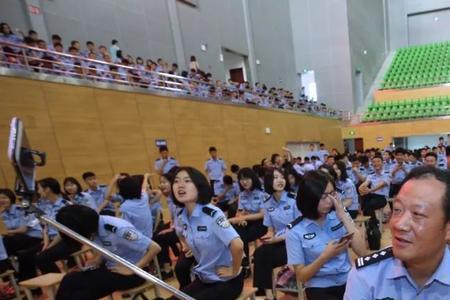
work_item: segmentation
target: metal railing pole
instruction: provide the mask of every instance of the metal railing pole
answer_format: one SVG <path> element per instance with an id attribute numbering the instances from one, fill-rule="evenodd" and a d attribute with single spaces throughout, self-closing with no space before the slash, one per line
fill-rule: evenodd
<path id="1" fill-rule="evenodd" d="M 44 222 L 55 227 L 61 232 L 67 235 L 81 243 L 89 246 L 99 252 L 103 255 L 128 268 L 134 272 L 134 273 L 142 278 L 151 282 L 173 294 L 173 295 L 179 299 L 186 300 L 195 300 L 195 299 L 163 281 L 156 277 L 150 274 L 119 256 L 101 247 L 90 240 L 82 236 L 65 226 L 59 223 L 45 215 L 43 215 L 38 218 Z"/>

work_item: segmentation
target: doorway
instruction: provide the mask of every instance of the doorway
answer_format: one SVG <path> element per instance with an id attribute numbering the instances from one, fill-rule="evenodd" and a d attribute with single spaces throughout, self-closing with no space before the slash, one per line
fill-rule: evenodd
<path id="1" fill-rule="evenodd" d="M 233 82 L 242 83 L 245 81 L 244 78 L 244 72 L 243 68 L 234 68 L 236 69 L 231 69 L 229 70 L 229 74 L 230 78 Z"/>
<path id="2" fill-rule="evenodd" d="M 353 153 L 357 151 L 359 152 L 363 152 L 364 150 L 363 139 L 361 138 L 357 138 L 353 139 L 344 139 L 344 146 L 345 152 L 349 153 Z"/>

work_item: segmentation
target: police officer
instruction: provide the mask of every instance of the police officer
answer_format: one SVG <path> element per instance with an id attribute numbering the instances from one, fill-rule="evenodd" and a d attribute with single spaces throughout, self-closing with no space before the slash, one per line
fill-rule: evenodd
<path id="1" fill-rule="evenodd" d="M 160 146 L 159 148 L 159 152 L 161 156 L 160 158 L 156 159 L 154 166 L 155 171 L 160 175 L 164 174 L 168 172 L 174 167 L 179 166 L 179 164 L 177 160 L 173 157 L 169 156 L 169 151 L 167 146 Z"/>
<path id="2" fill-rule="evenodd" d="M 238 173 L 238 180 L 241 191 L 239 195 L 238 206 L 238 210 L 236 216 L 228 220 L 231 222 L 244 243 L 244 252 L 246 256 L 243 260 L 243 266 L 245 270 L 244 278 L 250 276 L 249 248 L 248 243 L 262 237 L 267 231 L 267 227 L 263 225 L 264 212 L 263 207 L 263 202 L 270 196 L 262 191 L 261 188 L 260 182 L 255 172 L 249 168 L 242 168 Z"/>
<path id="3" fill-rule="evenodd" d="M 273 299 L 272 286 L 272 273 L 274 268 L 283 265 L 287 263 L 286 249 L 285 242 L 286 226 L 300 215 L 295 202 L 295 195 L 288 193 L 289 187 L 287 176 L 280 169 L 274 169 L 267 173 L 264 179 L 265 191 L 271 195 L 265 201 L 263 205 L 264 211 L 264 218 L 263 223 L 268 229 L 266 234 L 259 239 L 264 243 L 254 251 L 254 275 L 253 286 L 258 288 L 258 294 L 265 295 L 267 299 Z"/>
<path id="4" fill-rule="evenodd" d="M 149 198 L 146 190 L 143 190 L 144 184 L 143 184 L 148 178 L 141 175 L 129 176 L 124 176 L 119 174 L 115 176 L 115 180 L 114 185 L 116 185 L 118 189 L 118 193 L 123 200 L 119 210 L 121 217 L 132 224 L 138 231 L 148 238 L 152 238 L 153 232 L 153 222 L 149 202 Z"/>
<path id="5" fill-rule="evenodd" d="M 341 161 L 337 161 L 333 166 L 335 173 L 336 171 L 337 178 L 335 182 L 336 188 L 339 194 L 344 207 L 346 208 L 353 220 L 357 217 L 360 207 L 359 202 L 358 195 L 355 184 L 353 182 L 348 176 L 346 168 L 345 163 Z"/>
<path id="6" fill-rule="evenodd" d="M 320 300 L 324 299 L 335 300 L 342 299 L 344 293 L 347 276 L 351 268 L 351 264 L 347 249 L 350 244 L 355 253 L 365 254 L 365 241 L 356 228 L 352 220 L 345 210 L 342 202 L 338 200 L 332 177 L 321 171 L 314 171 L 306 173 L 296 200 L 296 204 L 302 215 L 290 224 L 286 240 L 286 245 L 288 260 L 288 264 L 294 266 L 297 280 L 305 283 L 305 292 L 309 300 Z"/>
<path id="7" fill-rule="evenodd" d="M 233 182 L 233 178 L 229 175 L 225 175 L 222 180 L 222 183 L 217 191 L 217 197 L 213 198 L 213 201 L 217 207 L 218 207 L 224 212 L 228 212 L 227 215 L 230 218 L 235 216 L 237 209 L 238 202 L 239 198 L 240 190 L 239 184 L 237 182 Z M 231 212 L 229 211 L 231 205 Z"/>
<path id="8" fill-rule="evenodd" d="M 362 197 L 362 204 L 364 215 L 375 217 L 375 210 L 383 208 L 386 205 L 389 194 L 390 178 L 390 174 L 384 171 L 382 157 L 376 154 L 372 160 L 372 165 L 375 171 L 373 174 L 368 175 L 366 181 L 360 185 L 359 190 Z"/>
<path id="9" fill-rule="evenodd" d="M 222 158 L 218 158 L 217 155 L 217 151 L 216 147 L 212 146 L 210 147 L 209 148 L 209 153 L 211 157 L 211 158 L 206 161 L 204 169 L 207 174 L 210 181 L 210 185 L 212 189 L 213 195 L 216 196 L 215 187 L 216 182 L 220 182 L 222 179 L 226 170 L 226 167 L 225 162 Z"/>
<path id="10" fill-rule="evenodd" d="M 80 183 L 73 177 L 68 177 L 63 180 L 64 194 L 64 198 L 74 204 L 78 204 L 87 206 L 93 209 L 97 209 L 97 205 L 94 199 L 89 193 L 83 192 Z"/>
<path id="11" fill-rule="evenodd" d="M 391 178 L 391 185 L 389 195 L 390 198 L 393 198 L 398 192 L 400 188 L 400 186 L 402 182 L 410 170 L 408 164 L 405 163 L 405 157 L 406 151 L 402 148 L 397 148 L 394 153 L 395 153 L 395 158 L 396 162 L 392 165 L 390 170 Z"/>
<path id="12" fill-rule="evenodd" d="M 73 253 L 80 250 L 81 246 L 78 242 L 72 241 L 62 241 L 56 229 L 52 226 L 45 226 L 43 231 L 44 241 L 44 245 L 41 252 L 35 257 L 36 265 L 43 274 L 48 273 L 56 273 L 60 272 L 59 268 L 56 266 L 55 262 L 59 260 L 68 258 Z M 70 203 L 61 197 L 61 193 L 60 186 L 57 180 L 53 178 L 44 178 L 38 182 L 38 192 L 42 198 L 48 200 L 39 204 L 39 207 L 46 215 L 54 220 L 59 210 Z"/>
<path id="13" fill-rule="evenodd" d="M 446 243 L 450 238 L 450 200 L 449 196 L 450 182 L 449 173 L 433 167 L 417 167 L 409 173 L 394 201 L 393 212 L 390 222 L 392 237 L 392 246 L 365 257 L 358 258 L 348 277 L 344 299 L 349 300 L 402 299 L 414 299 L 423 300 L 428 299 L 439 300 L 448 299 L 450 291 L 450 251 Z"/>
<path id="14" fill-rule="evenodd" d="M 149 238 L 143 235 L 127 221 L 115 217 L 100 215 L 95 211 L 85 206 L 77 205 L 65 207 L 59 211 L 56 220 L 66 226 L 78 233 L 88 238 L 92 238 L 95 243 L 141 268 L 146 267 L 160 250 L 159 246 Z M 136 275 L 129 269 L 109 259 L 104 260 L 102 256 L 98 256 L 94 262 L 89 266 L 87 271 L 70 273 L 63 278 L 59 288 L 55 299 L 67 300 L 90 299 L 98 299 L 109 295 L 115 291 L 129 289 L 143 284 L 145 280 Z M 72 240 L 67 236 L 62 234 L 62 238 L 66 240 Z"/>
<path id="15" fill-rule="evenodd" d="M 237 233 L 230 224 L 221 210 L 209 203 L 211 199 L 211 192 L 208 181 L 200 171 L 190 167 L 182 167 L 176 171 L 172 187 L 175 205 L 183 207 L 178 216 L 182 229 L 182 234 L 197 263 L 192 270 L 196 278 L 191 284 L 181 289 L 187 294 L 198 300 L 214 299 L 231 300 L 236 299 L 241 293 L 243 286 L 243 276 L 240 269 L 243 252 L 243 244 Z"/>
<path id="16" fill-rule="evenodd" d="M 107 192 L 107 185 L 98 185 L 97 180 L 95 173 L 89 171 L 82 174 L 82 177 L 88 187 L 86 191 L 95 201 L 97 206 L 97 210 L 100 214 L 114 216 L 115 212 L 114 206 L 109 202 L 105 204 L 104 200 L 105 200 Z"/>

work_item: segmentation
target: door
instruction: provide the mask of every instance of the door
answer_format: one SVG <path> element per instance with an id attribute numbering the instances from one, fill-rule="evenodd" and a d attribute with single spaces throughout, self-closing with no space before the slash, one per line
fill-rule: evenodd
<path id="1" fill-rule="evenodd" d="M 354 138 L 355 151 L 363 152 L 364 151 L 363 140 L 362 138 L 356 138 L 355 140 Z"/>
<path id="2" fill-rule="evenodd" d="M 244 80 L 244 75 L 243 68 L 236 68 L 234 69 L 230 69 L 229 71 L 230 75 L 230 79 L 234 82 L 242 83 L 246 80 Z"/>

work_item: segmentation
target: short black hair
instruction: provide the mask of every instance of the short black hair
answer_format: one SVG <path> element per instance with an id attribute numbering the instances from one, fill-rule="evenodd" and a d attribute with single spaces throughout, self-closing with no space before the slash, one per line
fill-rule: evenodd
<path id="1" fill-rule="evenodd" d="M 46 177 L 48 178 L 44 178 L 38 181 L 38 183 L 43 189 L 48 188 L 55 194 L 61 194 L 61 188 L 59 183 L 56 179 L 51 177 Z"/>
<path id="2" fill-rule="evenodd" d="M 226 174 L 223 178 L 223 183 L 227 185 L 231 185 L 233 184 L 233 180 L 231 176 L 227 175 Z"/>
<path id="3" fill-rule="evenodd" d="M 209 152 L 216 151 L 217 151 L 216 147 L 212 146 L 209 147 Z"/>
<path id="4" fill-rule="evenodd" d="M 58 212 L 56 216 L 56 221 L 83 236 L 87 238 L 91 238 L 91 235 L 98 232 L 99 216 L 97 212 L 91 208 L 84 205 L 69 205 L 61 208 Z M 61 237 L 66 240 L 75 241 L 66 235 L 61 233 Z"/>
<path id="5" fill-rule="evenodd" d="M 241 179 L 248 178 L 252 180 L 252 184 L 250 189 L 253 191 L 253 190 L 257 189 L 261 190 L 261 183 L 258 177 L 254 171 L 250 168 L 247 167 L 240 169 L 237 175 L 240 189 L 242 191 L 244 191 L 244 189 L 241 184 L 240 181 Z"/>
<path id="6" fill-rule="evenodd" d="M 62 40 L 62 38 L 57 34 L 53 34 L 51 37 L 52 40 L 56 40 L 54 39 L 58 40 Z"/>
<path id="7" fill-rule="evenodd" d="M 94 45 L 94 42 L 90 41 L 88 41 L 87 40 L 86 45 Z"/>
<path id="8" fill-rule="evenodd" d="M 96 176 L 94 172 L 88 171 L 86 173 L 85 171 L 82 175 L 83 180 L 85 180 L 85 181 L 90 177 L 94 177 Z"/>
<path id="9" fill-rule="evenodd" d="M 445 190 L 444 195 L 442 201 L 442 206 L 445 218 L 445 224 L 450 221 L 450 174 L 448 171 L 433 167 L 429 166 L 420 166 L 411 170 L 411 171 L 405 178 L 402 183 L 403 186 L 407 181 L 417 179 L 433 178 L 439 181 L 445 185 Z"/>
<path id="10" fill-rule="evenodd" d="M 310 171 L 305 174 L 301 182 L 297 196 L 296 201 L 297 207 L 304 217 L 312 220 L 316 220 L 320 217 L 317 209 L 320 201 L 325 191 L 328 184 L 331 183 L 334 187 L 334 183 L 330 175 L 329 175 L 324 172 L 319 170 L 320 171 Z"/>
<path id="11" fill-rule="evenodd" d="M 281 155 L 277 153 L 273 153 L 271 156 L 271 163 L 274 164 L 275 164 L 276 158 L 280 156 Z"/>
<path id="12" fill-rule="evenodd" d="M 236 173 L 239 172 L 240 169 L 239 165 L 235 164 L 232 164 L 230 168 L 230 169 L 232 173 Z"/>
<path id="13" fill-rule="evenodd" d="M 72 177 L 66 177 L 63 181 L 63 189 L 65 194 L 67 194 L 67 191 L 65 189 L 65 185 L 69 182 L 77 186 L 77 194 L 81 194 L 82 190 L 81 184 L 79 182 L 76 178 Z"/>
<path id="14" fill-rule="evenodd" d="M 209 204 L 213 195 L 208 179 L 198 170 L 192 167 L 179 167 L 174 174 L 174 178 L 171 182 L 171 187 L 173 200 L 174 204 L 180 207 L 184 207 L 184 204 L 178 201 L 173 191 L 173 186 L 175 181 L 175 177 L 182 171 L 187 172 L 193 183 L 196 186 L 198 194 L 197 203 L 204 205 Z"/>
<path id="15" fill-rule="evenodd" d="M 117 186 L 119 190 L 119 194 L 121 195 L 124 200 L 131 199 L 140 199 L 141 197 L 141 192 L 142 180 L 137 176 L 125 176 L 127 177 L 121 179 L 117 181 Z"/>
<path id="16" fill-rule="evenodd" d="M 383 157 L 379 154 L 377 154 L 373 156 L 372 159 L 372 160 L 375 159 L 381 159 L 379 160 L 383 161 Z"/>
<path id="17" fill-rule="evenodd" d="M 285 191 L 289 191 L 290 190 L 290 186 L 289 181 L 287 177 L 287 175 L 283 170 L 276 168 L 272 168 L 274 169 L 269 170 L 265 173 L 264 180 L 264 191 L 269 194 L 273 194 L 275 192 L 273 188 L 274 176 L 274 172 L 279 172 L 284 177 L 285 181 L 285 185 L 284 189 Z"/>
<path id="18" fill-rule="evenodd" d="M 0 188 L 0 194 L 4 195 L 10 199 L 11 204 L 14 204 L 16 201 L 16 196 L 14 192 L 10 189 L 6 188 Z"/>
<path id="19" fill-rule="evenodd" d="M 432 152 L 428 152 L 427 154 L 426 152 L 425 158 L 431 156 L 435 158 L 437 162 L 438 158 L 438 157 L 436 153 Z"/>
<path id="20" fill-rule="evenodd" d="M 324 172 L 328 173 L 334 180 L 334 181 L 338 180 L 338 178 L 337 174 L 332 166 L 326 165 L 327 164 L 322 164 L 318 169 L 323 171 Z M 324 169 L 326 170 L 323 170 Z"/>
<path id="21" fill-rule="evenodd" d="M 163 146 L 159 146 L 159 151 L 160 153 L 164 151 L 168 151 L 168 147 L 164 145 Z"/>
<path id="22" fill-rule="evenodd" d="M 406 154 L 406 152 L 404 148 L 398 147 L 400 148 L 396 148 L 394 152 L 395 155 L 400 154 Z"/>
<path id="23" fill-rule="evenodd" d="M 119 42 L 115 39 L 114 38 L 111 42 L 112 45 L 114 45 L 118 43 Z"/>

